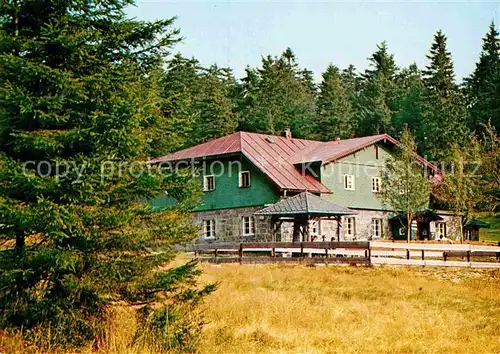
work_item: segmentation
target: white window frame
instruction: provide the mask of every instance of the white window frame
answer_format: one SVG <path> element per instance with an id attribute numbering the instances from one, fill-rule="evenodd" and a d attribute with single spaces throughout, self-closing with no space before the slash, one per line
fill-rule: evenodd
<path id="1" fill-rule="evenodd" d="M 241 219 L 241 228 L 242 226 L 241 232 L 242 236 L 254 236 L 255 234 L 255 220 L 254 216 L 242 216 Z M 247 230 L 247 223 L 248 225 L 248 233 Z"/>
<path id="2" fill-rule="evenodd" d="M 383 220 L 380 218 L 372 218 L 371 221 L 371 238 L 374 239 L 381 239 L 382 237 Z"/>
<path id="3" fill-rule="evenodd" d="M 216 238 L 216 220 L 214 219 L 203 219 L 202 224 L 202 235 L 203 239 L 210 240 L 212 240 Z"/>
<path id="4" fill-rule="evenodd" d="M 355 190 L 355 176 L 353 175 L 345 174 L 343 177 L 344 189 L 347 190 Z"/>
<path id="5" fill-rule="evenodd" d="M 310 227 L 310 235 L 315 236 L 319 236 L 320 232 L 320 222 L 319 220 L 317 221 L 312 221 Z"/>
<path id="6" fill-rule="evenodd" d="M 345 236 L 347 236 L 354 237 L 355 235 L 355 217 L 345 217 Z"/>
<path id="7" fill-rule="evenodd" d="M 380 193 L 382 188 L 381 187 L 381 178 L 379 177 L 372 177 L 371 180 L 371 189 L 373 193 Z"/>
<path id="8" fill-rule="evenodd" d="M 203 191 L 211 191 L 215 190 L 216 186 L 215 181 L 215 176 L 213 175 L 204 175 L 203 178 Z M 211 177 L 213 181 L 213 188 L 211 189 L 209 189 L 209 182 L 208 182 Z"/>
<path id="9" fill-rule="evenodd" d="M 447 232 L 446 223 L 444 222 L 436 222 L 436 228 L 435 237 L 437 240 L 441 239 L 441 235 L 443 239 L 447 237 Z"/>
<path id="10" fill-rule="evenodd" d="M 250 171 L 246 170 L 248 171 L 240 171 L 239 174 L 239 188 L 246 188 L 250 187 L 251 183 L 251 176 Z M 248 174 L 248 185 L 243 186 L 243 174 Z"/>

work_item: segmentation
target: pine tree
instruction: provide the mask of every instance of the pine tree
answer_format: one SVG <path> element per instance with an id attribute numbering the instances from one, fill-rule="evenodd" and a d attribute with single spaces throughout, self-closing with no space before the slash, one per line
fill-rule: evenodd
<path id="1" fill-rule="evenodd" d="M 492 22 L 486 35 L 483 39 L 482 51 L 474 72 L 470 77 L 466 79 L 465 90 L 468 97 L 469 113 L 469 125 L 472 130 L 478 133 L 485 132 L 485 128 L 490 120 L 496 131 L 500 131 L 500 40 L 499 33 Z"/>
<path id="2" fill-rule="evenodd" d="M 454 93 L 456 89 L 456 86 L 454 82 L 454 69 L 451 54 L 447 49 L 447 38 L 440 29 L 434 36 L 434 41 L 431 46 L 430 51 L 426 58 L 431 62 L 429 64 L 423 72 L 424 76 L 424 82 L 427 88 L 434 94 L 436 94 L 441 97 L 448 97 Z"/>
<path id="3" fill-rule="evenodd" d="M 190 307 L 212 287 L 197 290 L 192 287 L 198 273 L 193 262 L 177 268 L 158 269 L 174 256 L 173 245 L 189 241 L 196 234 L 187 213 L 199 190 L 189 176 L 173 175 L 165 176 L 159 169 L 145 164 L 152 142 L 167 138 L 157 128 L 161 102 L 157 84 L 157 74 L 167 50 L 179 40 L 178 31 L 172 29 L 173 19 L 151 22 L 129 20 L 124 13 L 129 0 L 78 1 L 26 0 L 2 1 L 0 9 L 0 193 L 0 236 L 3 246 L 0 252 L 0 327 L 20 328 L 27 337 L 35 331 L 45 333 L 35 337 L 46 340 L 47 345 L 81 345 L 102 336 L 107 307 L 115 301 L 141 306 L 143 327 L 163 336 L 158 342 L 166 346 L 183 345 L 188 348 L 197 325 L 179 313 L 184 306 Z M 154 212 L 147 201 L 166 191 L 180 201 L 172 210 Z M 165 335 L 165 326 L 173 330 Z"/>
<path id="4" fill-rule="evenodd" d="M 320 91 L 317 103 L 317 119 L 315 125 L 314 134 L 318 139 L 327 141 L 334 140 L 338 137 L 343 138 L 347 138 L 352 137 L 353 130 L 352 127 L 353 111 L 349 93 L 343 82 L 341 74 L 338 68 L 330 64 L 322 75 L 323 79 L 319 86 Z"/>
<path id="5" fill-rule="evenodd" d="M 314 89 L 309 72 L 299 69 L 293 52 L 289 47 L 279 58 L 268 56 L 262 59 L 262 67 L 257 69 L 247 67 L 247 74 L 243 81 L 239 102 L 241 118 L 239 129 L 272 134 L 278 133 L 284 128 L 291 128 L 294 136 L 304 138 L 311 137 L 312 131 L 312 123 L 315 119 L 315 94 L 310 90 Z"/>
<path id="6" fill-rule="evenodd" d="M 406 128 L 415 132 L 415 137 L 418 145 L 420 142 L 420 135 L 422 127 L 423 111 L 423 107 L 425 94 L 425 90 L 422 78 L 421 73 L 416 64 L 411 64 L 408 68 L 404 68 L 400 71 L 395 79 L 396 87 L 396 93 L 394 101 L 395 113 L 392 120 L 392 131 L 395 137 L 399 137 Z"/>
<path id="7" fill-rule="evenodd" d="M 398 69 L 395 63 L 394 55 L 389 52 L 387 44 L 384 40 L 381 44 L 377 45 L 377 50 L 368 59 L 370 62 L 371 69 L 366 70 L 363 76 L 366 80 L 383 75 L 388 81 L 392 80 L 397 73 Z"/>
<path id="8" fill-rule="evenodd" d="M 427 57 L 431 61 L 423 72 L 423 78 L 426 91 L 423 109 L 424 113 L 423 126 L 419 135 L 422 146 L 423 153 L 435 159 L 443 159 L 449 151 L 448 148 L 452 143 L 464 144 L 469 134 L 466 122 L 466 112 L 464 102 L 464 98 L 454 82 L 453 62 L 450 53 L 447 49 L 446 42 L 446 36 L 439 30 L 434 37 L 434 42 L 431 46 L 430 53 Z"/>
<path id="9" fill-rule="evenodd" d="M 391 123 L 394 112 L 395 83 L 394 82 L 395 76 L 398 70 L 394 60 L 394 56 L 388 52 L 387 44 L 384 42 L 377 46 L 377 50 L 369 59 L 371 69 L 367 69 L 363 75 L 363 81 L 359 98 L 356 105 L 357 116 L 356 129 L 357 135 L 362 136 L 383 133 L 391 133 Z"/>
<path id="10" fill-rule="evenodd" d="M 238 121 L 236 110 L 236 103 L 234 98 L 236 87 L 236 82 L 230 69 L 220 68 L 214 65 L 207 69 L 203 69 L 199 77 L 199 90 L 197 94 L 194 98 L 194 107 L 197 117 L 194 123 L 192 139 L 197 143 L 202 142 L 218 137 L 233 133 L 237 127 Z"/>

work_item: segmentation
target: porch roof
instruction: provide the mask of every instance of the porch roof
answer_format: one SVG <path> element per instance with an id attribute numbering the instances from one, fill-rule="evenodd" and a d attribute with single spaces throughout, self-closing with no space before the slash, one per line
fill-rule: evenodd
<path id="1" fill-rule="evenodd" d="M 323 199 L 309 192 L 304 192 L 297 195 L 282 200 L 255 213 L 256 215 L 277 216 L 304 216 L 308 215 L 315 216 L 339 216 L 356 214 L 357 212 L 330 202 Z"/>
<path id="2" fill-rule="evenodd" d="M 490 224 L 486 223 L 476 219 L 471 219 L 466 222 L 464 226 L 466 227 L 479 228 L 490 228 Z"/>

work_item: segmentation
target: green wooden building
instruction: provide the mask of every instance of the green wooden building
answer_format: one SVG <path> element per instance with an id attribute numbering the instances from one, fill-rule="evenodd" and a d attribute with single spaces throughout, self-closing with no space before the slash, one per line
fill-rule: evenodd
<path id="1" fill-rule="evenodd" d="M 297 239 L 293 219 L 280 223 L 278 230 L 272 217 L 258 212 L 284 199 L 306 192 L 319 197 L 332 204 L 352 211 L 341 215 L 308 218 L 308 237 L 313 240 L 406 239 L 406 223 L 383 203 L 378 195 L 382 188 L 381 172 L 398 142 L 387 134 L 324 142 L 293 138 L 288 130 L 281 136 L 239 132 L 179 151 L 151 161 L 172 167 L 193 165 L 199 173 L 199 179 L 204 191 L 203 201 L 193 216 L 200 229 L 200 241 L 224 240 L 228 241 L 257 240 L 267 241 L 276 240 L 288 241 Z M 432 212 L 432 217 L 423 215 L 415 221 L 413 237 L 421 239 L 459 238 L 459 224 L 451 214 L 444 211 Z M 438 183 L 442 177 L 438 168 L 418 155 L 417 160 L 426 168 L 431 182 Z M 169 198 L 161 197 L 152 202 L 159 209 L 167 204 Z"/>

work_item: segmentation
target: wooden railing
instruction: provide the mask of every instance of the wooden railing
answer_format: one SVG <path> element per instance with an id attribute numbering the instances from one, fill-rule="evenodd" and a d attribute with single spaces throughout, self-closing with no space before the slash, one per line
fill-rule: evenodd
<path id="1" fill-rule="evenodd" d="M 370 244 L 367 240 L 357 242 L 247 242 L 237 243 L 221 242 L 191 245 L 190 250 L 195 252 L 197 256 L 209 253 L 213 253 L 212 257 L 198 257 L 203 261 L 218 263 L 291 263 L 297 262 L 302 263 L 329 263 L 370 264 Z M 345 256 L 345 249 L 361 251 L 360 254 Z M 249 256 L 244 253 L 253 253 Z"/>
<path id="2" fill-rule="evenodd" d="M 500 247 L 492 246 L 461 244 L 442 244 L 406 243 L 375 241 L 342 241 L 338 242 L 219 242 L 190 245 L 189 250 L 194 251 L 200 260 L 217 263 L 337 263 L 358 264 L 367 265 L 374 264 L 463 267 L 482 268 L 500 268 Z"/>

